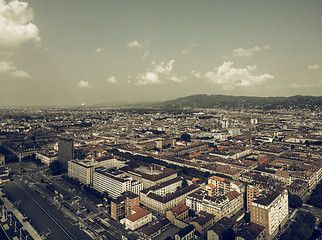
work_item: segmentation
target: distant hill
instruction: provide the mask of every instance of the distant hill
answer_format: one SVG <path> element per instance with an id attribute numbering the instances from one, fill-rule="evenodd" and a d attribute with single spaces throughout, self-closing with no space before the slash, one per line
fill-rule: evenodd
<path id="1" fill-rule="evenodd" d="M 150 104 L 145 104 L 146 107 L 151 107 L 171 109 L 186 108 L 210 108 L 233 109 L 260 109 L 264 110 L 285 109 L 299 109 L 316 110 L 320 111 L 322 108 L 322 97 L 306 96 L 296 95 L 298 96 L 284 97 L 259 97 L 237 96 L 219 95 L 215 95 L 197 94 L 168 101 Z"/>

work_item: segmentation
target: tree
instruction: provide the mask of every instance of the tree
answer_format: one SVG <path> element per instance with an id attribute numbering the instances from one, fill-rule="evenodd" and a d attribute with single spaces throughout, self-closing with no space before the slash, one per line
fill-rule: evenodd
<path id="1" fill-rule="evenodd" d="M 227 229 L 224 233 L 223 231 L 222 237 L 222 240 L 231 240 L 235 239 L 235 233 L 233 229 L 231 228 Z"/>
<path id="2" fill-rule="evenodd" d="M 299 208 L 301 207 L 303 203 L 302 199 L 298 196 L 296 195 L 290 194 L 288 195 L 289 199 L 289 206 L 292 208 Z"/>
<path id="3" fill-rule="evenodd" d="M 184 178 L 182 181 L 182 188 L 189 186 L 188 185 L 187 180 Z"/>
<path id="4" fill-rule="evenodd" d="M 191 142 L 191 136 L 189 134 L 185 133 L 183 133 L 180 138 L 181 140 L 187 142 Z"/>
<path id="5" fill-rule="evenodd" d="M 193 209 L 189 209 L 188 212 L 188 216 L 190 217 L 194 217 L 195 215 L 195 211 Z"/>
<path id="6" fill-rule="evenodd" d="M 56 161 L 51 162 L 49 168 L 52 175 L 58 175 L 62 173 L 63 172 L 63 168 L 61 163 L 58 162 L 58 160 L 54 160 Z"/>
<path id="7" fill-rule="evenodd" d="M 244 218 L 244 219 L 246 223 L 250 222 L 250 213 L 247 213 L 246 211 Z"/>

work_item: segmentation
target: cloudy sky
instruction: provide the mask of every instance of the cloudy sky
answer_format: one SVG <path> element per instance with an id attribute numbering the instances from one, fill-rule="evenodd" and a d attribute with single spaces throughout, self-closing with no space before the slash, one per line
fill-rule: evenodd
<path id="1" fill-rule="evenodd" d="M 116 0 L 0 0 L 0 106 L 49 105 L 57 105 L 61 106 L 115 102 L 132 102 L 168 100 L 198 93 L 263 96 L 322 95 L 322 0 L 273 0 L 269 1 L 253 0 Z"/>

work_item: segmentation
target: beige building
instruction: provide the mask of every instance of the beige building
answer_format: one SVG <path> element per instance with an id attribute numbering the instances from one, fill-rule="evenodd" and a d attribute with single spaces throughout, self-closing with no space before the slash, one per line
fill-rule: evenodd
<path id="1" fill-rule="evenodd" d="M 199 212 L 197 217 L 190 222 L 190 224 L 194 226 L 196 230 L 200 233 L 201 236 L 205 236 L 207 233 L 208 229 L 209 229 L 214 225 L 215 221 L 215 219 L 213 215 L 202 211 L 200 212 Z"/>
<path id="2" fill-rule="evenodd" d="M 129 216 L 131 213 L 132 209 L 135 205 L 139 205 L 139 197 L 138 195 L 131 192 L 123 192 L 120 197 L 118 197 L 115 199 L 112 198 L 111 203 L 111 217 L 116 220 L 122 219 L 125 217 Z"/>
<path id="3" fill-rule="evenodd" d="M 275 190 L 265 194 L 262 193 L 262 196 L 254 200 L 251 204 L 250 208 L 250 212 L 251 222 L 252 222 L 265 227 L 265 233 L 272 237 L 276 235 L 280 228 L 284 225 L 288 218 L 288 191 L 283 189 Z"/>
<path id="4" fill-rule="evenodd" d="M 144 209 L 137 205 L 132 208 L 132 214 L 121 220 L 120 223 L 124 224 L 126 227 L 133 231 L 147 224 L 152 221 L 152 212 L 149 211 Z"/>
<path id="5" fill-rule="evenodd" d="M 184 228 L 189 225 L 183 221 L 188 220 L 188 212 L 190 208 L 184 204 L 179 204 L 181 205 L 176 206 L 173 208 L 172 208 L 166 212 L 166 218 L 174 225 L 180 228 Z"/>
<path id="6" fill-rule="evenodd" d="M 110 197 L 115 198 L 119 197 L 122 193 L 127 191 L 131 191 L 131 178 L 116 170 L 108 169 L 101 167 L 97 168 L 96 168 L 94 173 L 93 174 L 93 188 L 98 191 L 103 193 L 106 192 L 108 193 Z"/>
<path id="7" fill-rule="evenodd" d="M 232 191 L 236 191 L 239 193 L 244 193 L 245 191 L 245 187 L 243 183 L 236 181 L 231 180 L 229 179 L 216 176 L 213 176 L 208 179 L 208 185 L 211 186 L 213 194 L 217 196 L 224 195 L 225 195 Z"/>
<path id="8" fill-rule="evenodd" d="M 122 168 L 122 172 L 123 171 L 134 180 L 136 180 L 143 183 L 143 185 L 144 189 L 157 185 L 175 178 L 177 177 L 177 173 L 176 171 L 172 169 L 166 168 L 163 166 L 158 165 L 154 164 L 148 164 L 142 163 L 142 164 L 133 168 L 129 166 Z"/>
<path id="9" fill-rule="evenodd" d="M 86 185 L 91 185 L 93 180 L 93 174 L 95 165 L 88 161 L 84 161 L 72 160 L 70 161 L 68 161 L 68 175 L 69 177 L 77 179 L 77 180 Z"/>
<path id="10" fill-rule="evenodd" d="M 175 192 L 163 197 L 163 196 L 158 195 L 151 191 L 146 192 L 145 190 L 141 191 L 140 196 L 140 203 L 149 208 L 161 214 L 166 214 L 166 211 L 180 204 L 185 204 L 186 200 L 186 196 L 195 191 L 200 187 L 197 185 L 190 185 Z"/>
<path id="11" fill-rule="evenodd" d="M 247 205 L 247 209 L 246 209 L 248 213 L 250 211 L 250 207 L 252 202 L 254 199 L 254 198 L 258 198 L 259 197 L 261 192 L 262 192 L 262 189 L 257 185 L 253 185 L 249 184 L 248 186 L 247 184 L 246 191 L 246 197 Z"/>
<path id="12" fill-rule="evenodd" d="M 186 197 L 186 205 L 195 211 L 199 212 L 203 211 L 213 215 L 216 221 L 220 220 L 224 217 L 231 217 L 236 213 L 243 208 L 244 201 L 243 196 L 236 191 L 229 192 L 228 194 L 220 196 L 209 196 L 205 190 L 199 190 L 191 194 Z"/>

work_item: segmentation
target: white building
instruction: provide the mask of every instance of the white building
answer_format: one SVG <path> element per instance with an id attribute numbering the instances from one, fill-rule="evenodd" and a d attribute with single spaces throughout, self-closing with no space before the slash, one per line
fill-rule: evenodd
<path id="1" fill-rule="evenodd" d="M 263 195 L 252 202 L 250 208 L 251 222 L 258 224 L 265 227 L 265 233 L 268 235 L 275 236 L 281 227 L 284 225 L 288 218 L 288 191 L 282 189 L 277 191 L 273 191 Z"/>
<path id="2" fill-rule="evenodd" d="M 121 195 L 122 192 L 131 191 L 131 181 L 132 181 L 131 177 L 125 175 L 118 171 L 104 168 L 105 167 L 97 167 L 93 175 L 93 188 L 100 192 L 106 192 L 108 193 L 110 197 L 116 198 Z"/>
<path id="3" fill-rule="evenodd" d="M 88 161 L 84 161 L 70 160 L 72 161 L 68 161 L 68 175 L 69 177 L 77 179 L 77 180 L 86 185 L 88 185 L 92 184 L 93 178 L 93 174 L 95 165 Z"/>
<path id="4" fill-rule="evenodd" d="M 147 224 L 152 221 L 152 212 L 149 211 L 142 208 L 137 205 L 132 208 L 132 214 L 121 220 L 120 223 L 124 224 L 127 227 L 131 230 L 133 231 Z"/>

